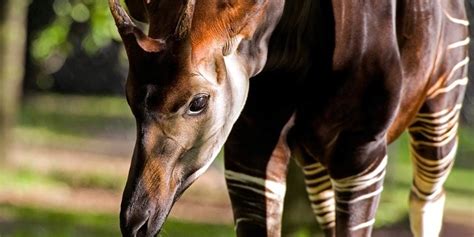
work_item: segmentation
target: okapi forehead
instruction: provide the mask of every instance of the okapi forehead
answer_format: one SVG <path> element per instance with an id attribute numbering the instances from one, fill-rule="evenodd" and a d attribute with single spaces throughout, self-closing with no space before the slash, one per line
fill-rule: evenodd
<path id="1" fill-rule="evenodd" d="M 195 1 L 190 0 L 140 0 L 145 2 L 146 8 L 148 15 L 150 26 L 149 36 L 153 38 L 167 39 L 178 31 L 180 26 L 189 29 L 193 48 L 208 47 L 213 47 L 210 44 L 214 42 L 223 43 L 241 31 L 248 23 L 251 16 L 255 15 L 257 6 L 261 6 L 260 0 L 196 0 L 193 8 L 186 5 Z M 188 19 L 182 15 L 191 15 L 193 19 Z M 185 22 L 179 22 L 184 19 Z"/>
<path id="2" fill-rule="evenodd" d="M 253 8 L 254 6 L 253 1 L 245 0 L 247 1 L 234 1 L 212 0 L 208 0 L 206 1 L 198 1 L 196 4 L 191 34 L 193 45 L 199 44 L 207 41 L 211 38 L 221 40 L 226 40 L 240 32 L 247 23 L 249 17 L 255 12 Z"/>

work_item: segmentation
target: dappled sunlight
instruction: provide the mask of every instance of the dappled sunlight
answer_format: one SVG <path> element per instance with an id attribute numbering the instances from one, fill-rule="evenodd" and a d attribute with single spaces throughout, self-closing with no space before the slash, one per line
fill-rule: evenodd
<path id="1" fill-rule="evenodd" d="M 137 135 L 136 121 L 124 95 L 128 68 L 127 57 L 106 0 L 7 0 L 0 2 L 0 31 L 4 37 L 0 41 L 0 60 L 6 69 L 0 66 L 0 127 L 0 153 L 0 237 L 99 236 L 120 236 L 119 216 L 122 194 L 127 180 Z M 223 150 L 208 170 L 192 185 L 175 204 L 159 237 L 235 237 L 233 215 L 225 180 Z M 443 236 L 455 237 L 474 236 L 474 83 L 469 83 L 459 129 L 459 148 L 453 169 L 445 185 L 447 193 L 444 222 Z M 412 182 L 413 165 L 410 159 L 408 134 L 404 133 L 398 140 L 389 146 L 388 164 L 373 237 L 400 237 L 411 236 L 408 217 L 408 199 Z M 302 174 L 297 173 L 287 185 L 291 204 L 287 206 L 288 216 L 283 221 L 283 237 L 319 237 L 324 235 L 315 220 L 306 194 Z M 6 13 L 4 2 L 10 2 L 9 25 L 5 25 Z M 474 0 L 465 2 L 474 9 Z M 293 162 L 289 169 L 300 169 Z M 3 42 L 12 41 L 6 47 Z M 147 28 L 139 22 L 138 27 Z"/>

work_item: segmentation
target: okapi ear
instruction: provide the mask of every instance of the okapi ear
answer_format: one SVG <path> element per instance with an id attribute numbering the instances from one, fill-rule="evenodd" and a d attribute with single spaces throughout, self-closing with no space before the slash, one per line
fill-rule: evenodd
<path id="1" fill-rule="evenodd" d="M 136 20 L 140 21 L 141 22 L 148 23 L 147 9 L 146 9 L 144 1 L 148 1 L 150 0 L 125 0 L 126 5 L 130 13 L 131 17 L 132 17 Z"/>
<path id="2" fill-rule="evenodd" d="M 192 25 L 192 21 L 194 13 L 195 4 L 196 0 L 186 0 L 180 15 L 177 26 L 174 33 L 175 37 L 179 38 L 183 38 L 187 36 L 188 35 Z"/>
<path id="3" fill-rule="evenodd" d="M 117 26 L 119 32 L 122 38 L 128 54 L 131 56 L 136 53 L 137 48 L 142 50 L 142 51 L 150 53 L 154 53 L 162 51 L 166 47 L 165 40 L 155 39 L 151 38 L 144 34 L 142 30 L 138 28 L 127 13 L 121 6 L 118 0 L 109 0 L 109 6 Z"/>
<path id="4" fill-rule="evenodd" d="M 261 17 L 262 10 L 267 4 L 269 0 L 234 0 L 228 2 L 233 2 L 231 14 L 234 16 L 230 18 L 237 19 L 232 21 L 230 25 L 231 27 L 231 36 L 244 33 L 247 36 L 252 35 L 254 31 L 258 21 L 255 19 Z"/>

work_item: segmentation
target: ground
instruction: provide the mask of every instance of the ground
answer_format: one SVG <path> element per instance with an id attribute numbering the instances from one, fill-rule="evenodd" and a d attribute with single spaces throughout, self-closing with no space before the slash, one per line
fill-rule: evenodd
<path id="1" fill-rule="evenodd" d="M 36 97 L 25 104 L 19 124 L 15 129 L 17 137 L 12 148 L 12 156 L 0 169 L 0 237 L 14 236 L 119 236 L 118 217 L 121 194 L 128 170 L 133 143 L 133 120 L 122 98 L 98 98 L 66 97 L 57 95 Z M 224 237 L 233 236 L 232 215 L 223 176 L 222 160 L 218 159 L 208 172 L 195 183 L 191 187 L 176 204 L 161 236 L 209 236 Z M 472 156 L 474 147 L 472 136 L 467 133 L 461 136 L 462 146 L 470 149 L 461 150 L 456 168 L 447 183 L 448 199 L 442 237 L 474 237 L 474 177 Z M 411 236 L 407 216 L 407 198 L 410 181 L 410 163 L 407 156 L 398 154 L 406 150 L 406 139 L 390 148 L 398 152 L 390 161 L 386 181 L 386 188 L 383 194 L 377 218 L 376 229 L 373 236 L 398 237 Z M 288 237 L 310 237 L 307 230 L 301 229 Z"/>
<path id="2" fill-rule="evenodd" d="M 2 209 L 6 212 L 25 207 L 33 209 L 46 207 L 55 210 L 66 210 L 72 212 L 93 212 L 116 216 L 118 213 L 121 194 L 119 188 L 124 183 L 129 163 L 127 157 L 120 158 L 97 154 L 57 149 L 47 149 L 39 147 L 28 147 L 16 146 L 14 159 L 8 164 L 13 169 L 34 170 L 39 173 L 31 175 L 46 174 L 54 174 L 50 178 L 54 181 L 54 176 L 58 176 L 58 179 L 64 179 L 58 171 L 66 173 L 75 172 L 77 181 L 66 181 L 72 184 L 67 186 L 45 184 L 34 187 L 17 188 L 3 188 L 0 192 L 0 234 L 16 233 L 14 229 L 20 229 L 26 226 L 44 225 L 33 220 L 12 218 L 2 213 Z M 200 224 L 210 224 L 227 226 L 228 231 L 231 231 L 232 215 L 226 192 L 223 173 L 218 167 L 213 167 L 189 189 L 172 210 L 171 219 Z M 448 211 L 445 216 L 445 222 L 442 236 L 452 236 L 461 237 L 474 236 L 474 213 Z M 402 221 L 389 226 L 376 229 L 373 236 L 388 237 L 398 237 L 411 236 L 408 221 L 405 217 Z M 103 174 L 114 175 L 119 184 L 117 188 L 107 184 L 95 185 L 103 187 L 86 187 L 92 185 L 80 180 L 80 176 L 90 175 L 98 170 Z M 83 228 L 86 233 L 87 228 Z"/>

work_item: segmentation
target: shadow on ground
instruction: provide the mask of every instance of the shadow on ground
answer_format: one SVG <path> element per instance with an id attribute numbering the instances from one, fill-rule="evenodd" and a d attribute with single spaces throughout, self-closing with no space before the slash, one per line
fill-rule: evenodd
<path id="1" fill-rule="evenodd" d="M 470 237 L 474 236 L 474 219 L 466 219 L 464 223 L 459 223 L 448 220 L 444 220 L 442 232 L 440 236 L 443 237 Z M 410 227 L 408 217 L 402 221 L 393 225 L 379 229 L 375 230 L 373 233 L 373 237 L 411 237 L 413 236 L 410 231 Z"/>

